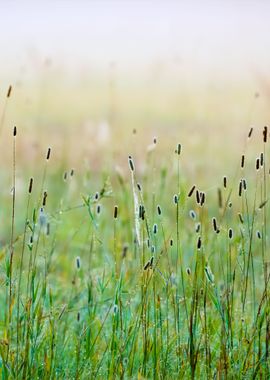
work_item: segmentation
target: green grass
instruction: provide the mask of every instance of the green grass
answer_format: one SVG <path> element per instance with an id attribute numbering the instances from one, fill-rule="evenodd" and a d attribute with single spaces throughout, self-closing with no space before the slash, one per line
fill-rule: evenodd
<path id="1" fill-rule="evenodd" d="M 20 144 L 20 129 L 17 136 L 13 136 L 13 157 L 11 161 L 12 194 L 8 199 L 4 192 L 1 198 L 2 217 L 0 323 L 0 370 L 3 379 L 117 379 L 182 379 L 242 379 L 269 378 L 270 305 L 269 300 L 269 280 L 270 272 L 268 228 L 269 224 L 269 142 L 264 142 L 262 136 L 255 144 L 260 149 L 255 156 L 252 152 L 253 134 L 246 142 L 233 168 L 228 168 L 226 188 L 223 182 L 223 172 L 208 187 L 200 188 L 201 177 L 194 178 L 185 171 L 190 164 L 187 158 L 183 159 L 181 146 L 172 142 L 165 159 L 159 153 L 159 140 L 147 153 L 143 169 L 137 169 L 137 160 L 126 152 L 125 172 L 109 170 L 105 173 L 77 172 L 52 168 L 52 158 L 46 153 L 31 186 L 16 157 L 17 148 Z M 211 162 L 203 166 L 207 178 L 211 177 Z M 245 154 L 245 161 L 241 168 L 241 155 Z M 195 182 L 196 186 L 191 196 L 189 192 Z M 18 170 L 22 182 L 18 188 Z"/>

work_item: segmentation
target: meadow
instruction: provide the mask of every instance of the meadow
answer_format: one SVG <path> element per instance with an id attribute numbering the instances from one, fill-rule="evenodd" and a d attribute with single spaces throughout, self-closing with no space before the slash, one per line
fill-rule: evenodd
<path id="1" fill-rule="evenodd" d="M 204 101 L 205 123 L 201 123 L 198 108 L 190 99 L 174 98 L 174 103 L 163 101 L 169 94 L 162 86 L 162 96 L 157 96 L 155 87 L 147 92 L 134 87 L 129 98 L 121 97 L 121 89 L 115 90 L 113 78 L 109 83 L 106 98 L 98 86 L 90 101 L 85 95 L 87 89 L 55 94 L 52 83 L 37 96 L 34 88 L 9 88 L 2 103 L 1 138 L 2 149 L 0 210 L 1 214 L 0 276 L 0 372 L 3 379 L 266 379 L 270 376 L 270 317 L 269 288 L 270 270 L 269 247 L 269 129 L 262 120 L 265 116 L 250 115 L 258 96 L 252 97 L 248 111 L 240 103 L 246 104 L 245 91 L 241 97 L 235 88 L 235 108 L 242 109 L 241 117 L 235 119 L 228 134 L 223 127 L 231 121 L 224 105 L 213 104 L 215 93 Z M 107 113 L 109 122 L 83 123 L 79 116 L 72 113 L 72 107 L 85 111 L 93 99 L 91 120 L 98 120 L 98 116 Z M 148 129 L 144 127 L 145 120 L 154 120 Z M 217 133 L 213 128 L 218 121 L 222 125 Z M 20 102 L 20 96 L 26 96 L 26 102 Z M 187 124 L 186 128 L 178 128 L 178 124 Z M 12 106 L 13 96 L 18 99 Z M 241 121 L 241 128 L 234 128 Z"/>

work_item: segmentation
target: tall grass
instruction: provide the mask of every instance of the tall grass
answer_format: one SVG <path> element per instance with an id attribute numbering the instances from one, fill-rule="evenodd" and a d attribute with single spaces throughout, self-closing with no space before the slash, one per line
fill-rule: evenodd
<path id="1" fill-rule="evenodd" d="M 51 148 L 48 149 L 40 178 L 25 179 L 25 191 L 19 196 L 16 192 L 16 147 L 20 142 L 20 135 L 13 131 L 11 220 L 9 237 L 4 235 L 1 250 L 1 311 L 0 370 L 3 379 L 84 379 L 103 378 L 116 379 L 149 378 L 158 379 L 175 378 L 196 379 L 269 378 L 270 305 L 269 300 L 269 241 L 268 232 L 269 216 L 268 197 L 269 181 L 268 130 L 265 126 L 262 134 L 258 156 L 249 156 L 249 147 L 254 138 L 251 130 L 235 168 L 235 174 L 214 179 L 215 185 L 205 189 L 200 189 L 200 178 L 191 178 L 185 172 L 185 162 L 180 144 L 168 154 L 168 168 L 159 167 L 158 143 L 156 139 L 147 154 L 145 171 L 138 170 L 135 157 L 128 156 L 127 173 L 113 172 L 102 180 L 95 178 L 84 185 L 73 169 L 65 171 L 60 187 L 56 187 L 55 179 L 50 173 Z M 72 192 L 72 183 L 82 187 Z"/>

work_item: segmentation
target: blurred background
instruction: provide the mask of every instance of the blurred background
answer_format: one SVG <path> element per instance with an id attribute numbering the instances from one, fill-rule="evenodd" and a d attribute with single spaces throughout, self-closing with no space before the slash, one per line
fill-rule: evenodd
<path id="1" fill-rule="evenodd" d="M 260 129 L 269 122 L 270 76 L 270 31 L 269 25 L 270 5 L 268 1 L 175 1 L 148 0 L 126 1 L 122 0 L 94 1 L 8 1 L 2 0 L 0 4 L 0 113 L 2 119 L 0 147 L 2 156 L 0 165 L 4 168 L 11 155 L 11 133 L 13 125 L 17 125 L 19 132 L 18 154 L 23 168 L 33 172 L 38 158 L 43 157 L 48 145 L 52 147 L 56 165 L 63 165 L 67 162 L 78 169 L 88 164 L 94 172 L 105 166 L 108 170 L 118 164 L 126 167 L 127 154 L 137 155 L 139 161 L 156 136 L 159 146 L 161 160 L 166 160 L 165 152 L 173 152 L 176 142 L 181 142 L 184 147 L 183 153 L 190 164 L 189 170 L 203 170 L 205 163 L 214 171 L 220 169 L 220 163 L 226 161 L 226 167 L 242 147 L 250 126 Z M 13 86 L 11 97 L 5 98 L 9 84 Z"/>

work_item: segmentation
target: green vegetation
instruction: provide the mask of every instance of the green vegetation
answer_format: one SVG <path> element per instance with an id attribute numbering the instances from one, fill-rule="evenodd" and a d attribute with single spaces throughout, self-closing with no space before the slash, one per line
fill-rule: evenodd
<path id="1" fill-rule="evenodd" d="M 270 323 L 269 283 L 270 275 L 269 246 L 269 144 L 267 126 L 257 133 L 251 129 L 234 165 L 225 177 L 222 173 L 207 186 L 202 178 L 211 178 L 211 163 L 203 163 L 200 176 L 194 176 L 187 171 L 192 160 L 195 167 L 200 155 L 191 159 L 184 155 L 185 148 L 173 141 L 164 160 L 164 149 L 159 150 L 160 141 L 155 138 L 145 154 L 139 145 L 140 160 L 127 150 L 124 169 L 100 171 L 63 169 L 67 162 L 62 162 L 55 168 L 52 164 L 54 151 L 49 148 L 44 156 L 44 163 L 38 162 L 34 177 L 28 175 L 29 169 L 18 160 L 17 153 L 20 149 L 20 128 L 13 128 L 13 141 L 11 161 L 11 194 L 2 188 L 0 203 L 1 211 L 1 226 L 0 277 L 1 285 L 0 306 L 0 368 L 2 379 L 164 379 L 168 378 L 203 379 L 267 379 L 270 375 L 269 361 Z"/>

